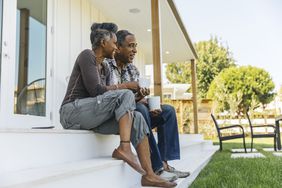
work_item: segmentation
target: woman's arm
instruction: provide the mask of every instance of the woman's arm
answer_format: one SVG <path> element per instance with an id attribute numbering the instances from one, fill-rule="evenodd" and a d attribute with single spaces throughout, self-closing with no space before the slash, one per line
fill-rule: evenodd
<path id="1" fill-rule="evenodd" d="M 90 50 L 85 50 L 87 51 L 82 52 L 78 60 L 80 62 L 78 62 L 81 73 L 82 80 L 85 87 L 91 97 L 94 97 L 98 95 L 102 94 L 107 91 L 107 87 L 106 86 L 101 84 L 101 80 L 96 63 L 95 56 L 91 53 L 94 53 Z"/>
<path id="2" fill-rule="evenodd" d="M 107 89 L 107 90 L 111 90 L 124 89 L 129 89 L 133 91 L 134 92 L 138 91 L 140 87 L 139 86 L 138 82 L 125 82 L 127 83 L 118 84 L 107 86 L 106 85 Z"/>

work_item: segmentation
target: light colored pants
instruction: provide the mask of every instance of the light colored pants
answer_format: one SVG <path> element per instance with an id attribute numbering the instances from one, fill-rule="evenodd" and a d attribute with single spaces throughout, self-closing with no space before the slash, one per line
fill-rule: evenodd
<path id="1" fill-rule="evenodd" d="M 65 129 L 77 129 L 92 130 L 95 132 L 103 134 L 119 134 L 119 126 L 118 122 L 122 116 L 127 113 L 131 114 L 133 121 L 131 132 L 131 142 L 135 148 L 145 136 L 149 135 L 149 129 L 141 113 L 134 111 L 136 106 L 134 94 L 129 90 L 112 90 L 105 93 L 96 97 L 93 97 L 81 99 L 77 99 L 74 101 L 63 105 L 60 110 L 60 121 L 62 125 Z M 128 129 L 132 126 L 128 124 Z"/>

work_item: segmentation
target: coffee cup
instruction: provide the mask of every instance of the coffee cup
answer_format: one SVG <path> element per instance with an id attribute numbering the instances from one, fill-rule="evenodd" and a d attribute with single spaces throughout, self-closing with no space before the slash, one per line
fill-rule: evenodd
<path id="1" fill-rule="evenodd" d="M 157 110 L 161 109 L 160 102 L 160 96 L 151 96 L 147 98 L 149 107 L 149 110 Z"/>

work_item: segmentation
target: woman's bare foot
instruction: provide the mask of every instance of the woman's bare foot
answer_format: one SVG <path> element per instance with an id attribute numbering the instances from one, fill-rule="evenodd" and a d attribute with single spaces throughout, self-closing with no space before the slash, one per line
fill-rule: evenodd
<path id="1" fill-rule="evenodd" d="M 122 147 L 123 144 L 122 144 L 116 149 L 115 149 L 112 155 L 113 158 L 119 159 L 124 161 L 130 165 L 130 166 L 141 174 L 143 175 L 146 174 L 146 173 L 142 167 L 140 165 L 138 161 L 136 156 L 132 153 L 130 146 L 129 144 L 129 148 L 125 147 Z"/>
<path id="2" fill-rule="evenodd" d="M 130 144 L 129 144 L 126 146 L 123 145 L 127 145 L 123 143 L 117 148 L 117 150 L 127 156 L 128 159 L 129 157 L 129 159 L 138 163 L 137 156 L 132 153 L 134 152 L 132 152 Z"/>

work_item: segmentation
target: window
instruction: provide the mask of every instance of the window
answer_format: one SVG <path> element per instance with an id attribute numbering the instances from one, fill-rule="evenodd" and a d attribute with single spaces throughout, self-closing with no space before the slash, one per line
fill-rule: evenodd
<path id="1" fill-rule="evenodd" d="M 16 70 L 14 101 L 14 112 L 17 114 L 26 114 L 40 116 L 45 116 L 46 114 L 46 46 L 47 4 L 47 0 L 35 0 L 25 1 L 17 0 L 17 25 L 16 48 Z"/>

